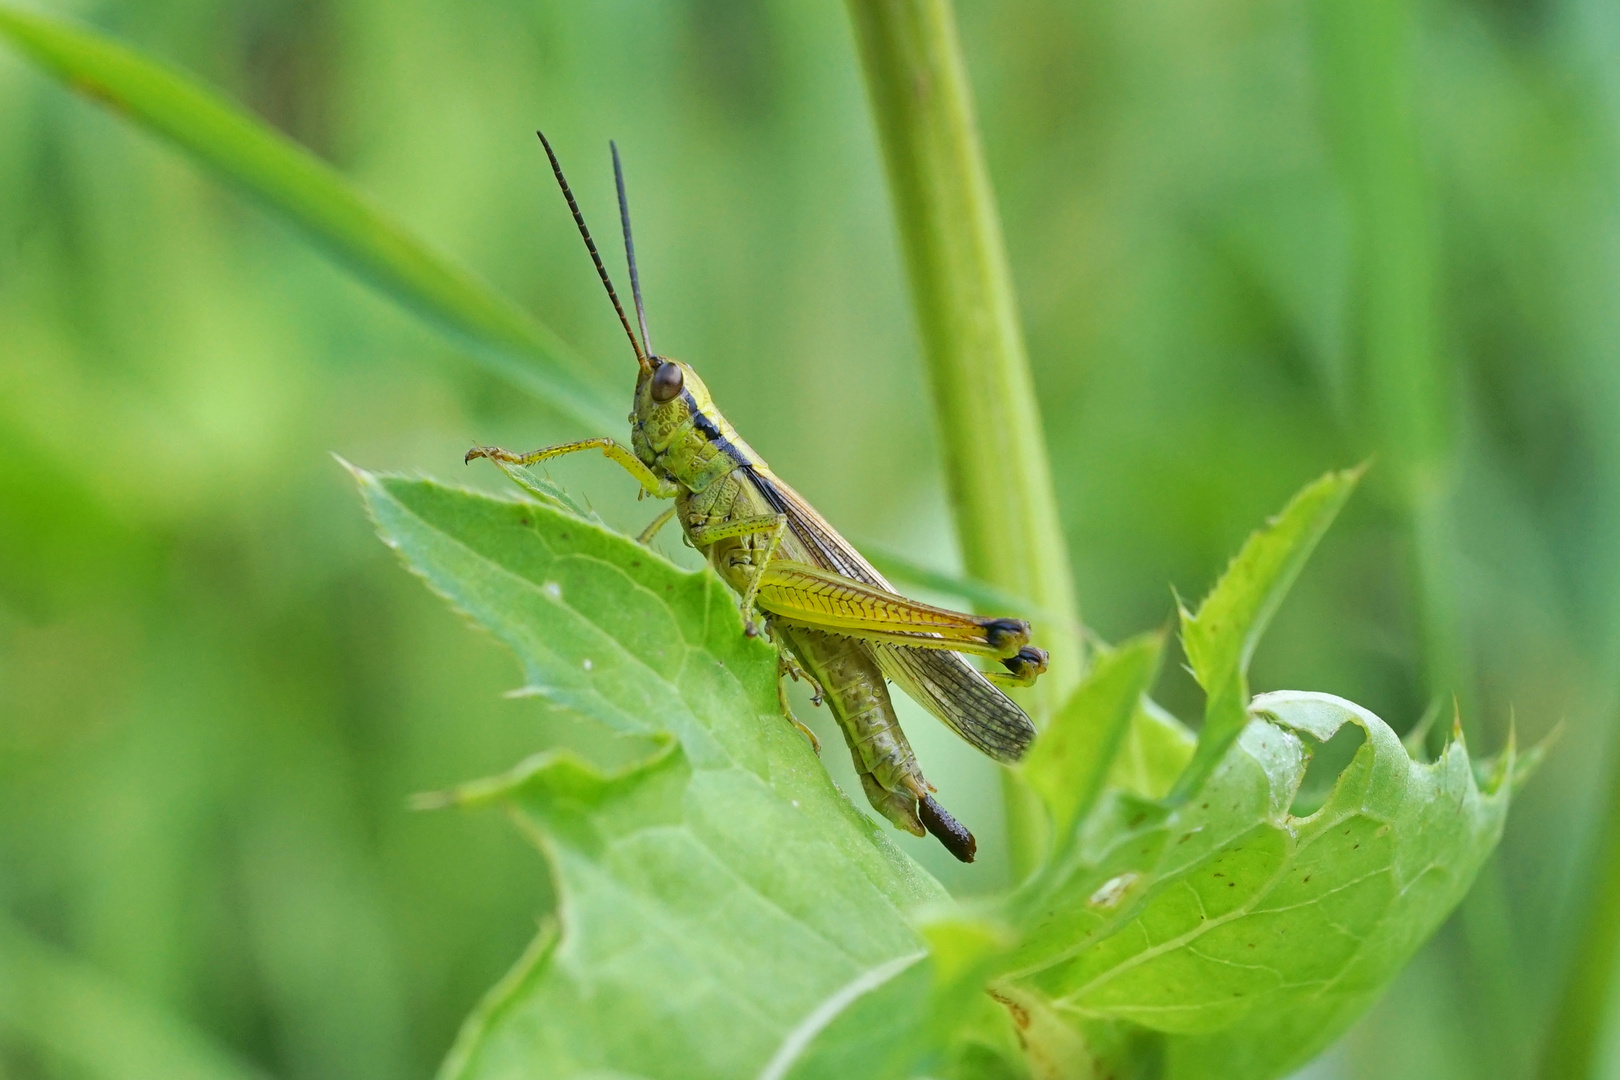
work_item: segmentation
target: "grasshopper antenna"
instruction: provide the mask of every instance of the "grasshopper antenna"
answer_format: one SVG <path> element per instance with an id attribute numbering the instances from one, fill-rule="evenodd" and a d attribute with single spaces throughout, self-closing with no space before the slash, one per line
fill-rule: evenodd
<path id="1" fill-rule="evenodd" d="M 634 302 L 639 324 L 642 344 L 649 359 L 653 357 L 641 293 L 623 174 L 616 143 L 610 140 L 622 229 Z"/>
<path id="2" fill-rule="evenodd" d="M 642 346 L 638 341 L 611 281 L 556 156 L 549 142 L 541 131 L 536 131 L 548 157 L 557 180 L 600 277 L 636 354 L 638 364 L 643 371 L 649 371 L 653 368 Z M 632 261 L 632 280 L 635 275 Z M 623 206 L 621 181 L 621 207 Z M 637 299 L 639 313 L 639 293 Z"/>

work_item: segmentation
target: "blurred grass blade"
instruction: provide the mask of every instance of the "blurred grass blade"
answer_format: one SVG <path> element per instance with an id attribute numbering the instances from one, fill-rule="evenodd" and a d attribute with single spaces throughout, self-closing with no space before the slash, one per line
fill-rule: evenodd
<path id="1" fill-rule="evenodd" d="M 1600 1075 L 1616 994 L 1615 965 L 1620 952 L 1620 773 L 1615 772 L 1620 758 L 1612 754 L 1606 811 L 1587 861 L 1589 882 L 1580 901 L 1584 906 L 1583 923 L 1543 1047 L 1537 1075 L 1540 1080 L 1582 1080 Z"/>
<path id="2" fill-rule="evenodd" d="M 581 362 L 555 334 L 466 269 L 436 252 L 374 205 L 335 170 L 313 154 L 188 77 L 90 31 L 57 19 L 0 5 L 0 32 L 24 53 L 71 88 L 174 142 L 196 161 L 292 223 L 352 271 L 454 337 L 493 370 L 594 432 L 612 432 L 623 426 L 622 408 L 611 405 L 605 392 L 580 377 Z"/>
<path id="3" fill-rule="evenodd" d="M 162 1078 L 166 1080 L 263 1080 L 265 1074 L 236 1060 L 206 1036 L 178 1019 L 143 1002 L 116 981 L 91 966 L 41 941 L 0 915 L 0 1035 L 45 1060 L 71 1065 L 71 1075 L 93 1078 Z"/>

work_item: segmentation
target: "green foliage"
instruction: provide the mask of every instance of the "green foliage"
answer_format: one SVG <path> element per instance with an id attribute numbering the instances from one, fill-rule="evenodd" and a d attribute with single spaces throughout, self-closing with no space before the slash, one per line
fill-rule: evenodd
<path id="1" fill-rule="evenodd" d="M 1499 746 L 1510 716 L 1570 725 L 1454 929 L 1439 935 L 1311 1075 L 1408 1080 L 1519 1080 L 1542 1044 L 1563 1056 L 1546 1075 L 1580 1074 L 1611 1044 L 1617 831 L 1588 849 L 1603 791 L 1620 615 L 1620 384 L 1613 356 L 1620 253 L 1612 224 L 1620 9 L 1571 0 L 1294 5 L 1267 0 L 1198 0 L 1186 5 L 1008 0 L 958 7 L 1066 537 L 1089 626 L 1113 639 L 1158 621 L 1167 579 L 1193 600 L 1251 525 L 1303 476 L 1376 454 L 1368 492 L 1276 621 L 1251 674 L 1256 686 L 1332 686 L 1400 724 L 1458 693 L 1474 745 Z M 447 471 L 472 440 L 532 447 L 621 421 L 622 402 L 591 420 L 535 411 L 513 383 L 560 403 L 509 314 L 420 294 L 439 274 L 368 265 L 366 235 L 345 240 L 232 174 L 209 146 L 146 139 L 156 122 L 109 80 L 69 83 L 0 47 L 0 890 L 14 933 L 0 935 L 0 1073 L 25 1080 L 258 1069 L 287 1079 L 426 1076 L 469 1011 L 556 906 L 540 863 L 498 815 L 410 814 L 404 799 L 565 743 L 610 776 L 664 744 L 610 736 L 535 697 L 503 700 L 512 662 L 381 558 L 328 456 Z M 435 250 L 453 253 L 608 369 L 625 360 L 620 337 L 530 132 L 547 127 L 600 234 L 614 221 L 605 137 L 627 150 L 655 339 L 700 369 L 746 437 L 843 529 L 932 568 L 958 566 L 924 375 L 847 18 L 839 6 L 687 0 L 656 6 L 497 1 L 471 8 L 348 0 L 195 3 L 75 7 L 101 31 L 218 87 L 268 140 L 309 146 Z M 1199 688 L 1170 660 L 1122 739 L 1107 785 L 1150 800 L 1165 797 L 1191 755 Z M 977 799 L 982 862 L 963 872 L 903 835 L 894 840 L 969 898 L 1007 885 L 993 768 L 918 717 L 912 737 L 956 810 Z M 1019 1033 L 972 1008 L 940 1080 L 1017 1076 Z M 1028 992 L 1030 1064 L 1081 1067 L 1089 1052 L 1068 1020 Z M 648 512 L 589 463 L 559 469 L 613 527 L 635 534 Z M 412 313 L 455 324 L 502 381 L 419 328 Z M 996 483 L 1000 433 L 989 424 L 955 431 Z M 931 587 L 1004 609 L 1009 593 L 936 577 Z M 248 215 L 211 182 L 222 175 L 272 211 Z M 1605 889 L 1588 920 L 1575 909 L 1588 874 Z M 981 943 L 1000 941 L 1006 919 L 970 920 Z M 936 961 L 957 938 L 920 925 Z M 1580 972 L 1561 1004 L 1554 991 L 1571 956 Z M 344 276 L 358 267 L 403 313 Z M 1148 1057 L 1160 1037 L 1121 1027 Z"/>
<path id="2" fill-rule="evenodd" d="M 810 1052 L 814 1035 L 844 1010 L 823 1011 L 828 1001 L 849 1005 L 904 978 L 904 1001 L 927 987 L 924 942 L 903 913 L 946 895 L 836 790 L 806 741 L 780 714 L 775 649 L 743 634 L 735 597 L 713 574 L 682 570 L 631 541 L 552 506 L 485 498 L 423 482 L 357 473 L 382 535 L 434 589 L 518 653 L 530 693 L 618 731 L 661 740 L 648 754 L 610 772 L 570 754 L 543 754 L 496 782 L 479 783 L 452 796 L 457 801 L 503 798 L 546 853 L 560 894 L 561 942 L 536 947 L 463 1035 L 450 1076 L 570 1076 L 606 1069 L 627 1075 L 713 1077 L 752 1076 L 784 1046 Z"/>
<path id="3" fill-rule="evenodd" d="M 1511 751 L 1479 788 L 1460 740 L 1432 764 L 1417 763 L 1376 715 L 1328 694 L 1265 694 L 1245 706 L 1243 731 L 1180 800 L 1154 801 L 1104 783 L 1144 705 L 1162 643 L 1152 634 L 1105 652 L 1030 755 L 1025 777 L 1047 803 L 1058 844 L 1031 881 L 1005 900 L 954 913 L 943 891 L 842 795 L 776 704 L 774 650 L 744 633 L 734 597 L 711 572 L 686 570 L 554 502 L 498 500 L 434 483 L 355 472 L 381 535 L 434 590 L 517 653 L 530 694 L 638 741 L 627 763 L 609 768 L 568 752 L 548 752 L 434 801 L 461 804 L 501 801 L 547 858 L 560 897 L 557 917 L 464 1028 L 445 1077 L 909 1077 L 988 1053 L 1016 1071 L 1046 1059 L 1069 1059 L 1071 1075 L 1167 1076 L 1179 1080 L 1277 1077 L 1317 1052 L 1368 1006 L 1460 899 L 1501 833 L 1515 766 Z M 1219 649 L 1218 611 L 1237 667 L 1355 480 L 1343 473 L 1311 486 L 1247 545 L 1189 625 L 1203 672 Z M 1365 739 L 1323 808 L 1304 818 L 1290 812 L 1313 749 L 1349 722 Z M 1011 1053 L 1010 1022 L 1028 1053 Z M 985 986 L 1006 1012 L 986 1008 Z"/>
<path id="4" fill-rule="evenodd" d="M 1053 717 L 1023 764 L 1024 777 L 1045 802 L 1059 846 L 1074 834 L 1076 824 L 1090 811 L 1119 755 L 1120 747 L 1143 709 L 1142 703 L 1157 672 L 1162 643 L 1160 635 L 1144 635 L 1096 657 L 1085 679 Z"/>
<path id="5" fill-rule="evenodd" d="M 1501 835 L 1515 767 L 1511 749 L 1480 788 L 1460 740 L 1432 764 L 1413 762 L 1388 726 L 1364 709 L 1327 694 L 1282 692 L 1260 695 L 1249 707 L 1250 722 L 1206 782 L 1173 807 L 1118 794 L 1089 821 L 1073 855 L 1050 866 L 1012 901 L 1025 930 L 1004 995 L 1039 994 L 1046 1008 L 1073 1017 L 1111 1069 L 1128 1074 L 1194 1078 L 1281 1076 L 1316 1053 L 1367 1007 L 1460 900 Z M 1290 811 L 1315 743 L 1325 742 L 1346 722 L 1360 727 L 1366 738 L 1325 805 L 1306 818 Z M 1133 1028 L 1159 1033 L 1155 1040 L 1129 1036 Z"/>

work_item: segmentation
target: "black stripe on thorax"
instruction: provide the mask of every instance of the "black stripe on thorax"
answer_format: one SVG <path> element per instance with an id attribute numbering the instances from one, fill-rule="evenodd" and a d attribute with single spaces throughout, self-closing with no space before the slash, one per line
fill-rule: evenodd
<path id="1" fill-rule="evenodd" d="M 694 426 L 709 442 L 739 465 L 747 466 L 753 464 L 725 435 L 714 421 L 697 404 L 689 391 L 682 391 L 682 397 L 690 415 Z"/>

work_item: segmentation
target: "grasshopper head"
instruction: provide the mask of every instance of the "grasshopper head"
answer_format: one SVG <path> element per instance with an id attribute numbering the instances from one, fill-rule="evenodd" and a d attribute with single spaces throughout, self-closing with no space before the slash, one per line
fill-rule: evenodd
<path id="1" fill-rule="evenodd" d="M 688 429 L 694 412 L 705 413 L 710 412 L 710 397 L 700 377 L 688 366 L 678 361 L 654 355 L 649 357 L 650 365 L 642 370 L 637 382 L 633 421 L 653 451 L 665 451 L 679 432 Z"/>

